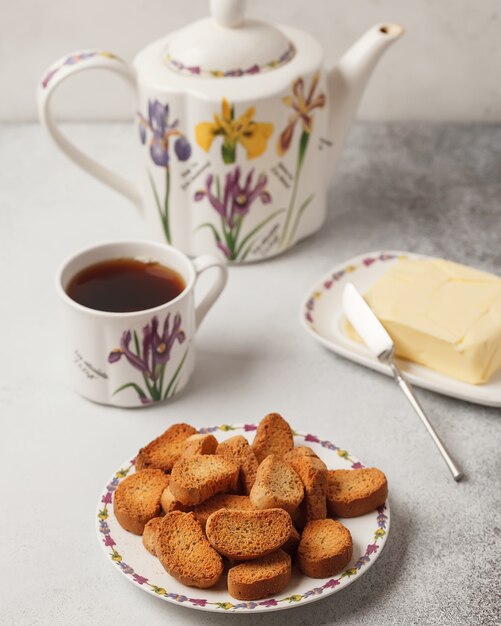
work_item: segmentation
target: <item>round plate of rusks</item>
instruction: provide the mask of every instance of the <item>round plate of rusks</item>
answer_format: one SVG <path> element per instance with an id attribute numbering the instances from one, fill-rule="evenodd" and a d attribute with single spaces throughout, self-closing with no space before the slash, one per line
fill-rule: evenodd
<path id="1" fill-rule="evenodd" d="M 382 552 L 390 527 L 387 480 L 382 470 L 365 465 L 334 442 L 315 435 L 296 432 L 281 415 L 272 412 L 256 424 L 225 424 L 197 429 L 187 424 L 175 424 L 120 466 L 108 482 L 100 497 L 96 514 L 98 538 L 107 558 L 118 571 L 137 587 L 165 601 L 200 610 L 242 613 L 253 613 L 292 608 L 323 598 L 339 591 L 359 578 L 372 566 Z"/>

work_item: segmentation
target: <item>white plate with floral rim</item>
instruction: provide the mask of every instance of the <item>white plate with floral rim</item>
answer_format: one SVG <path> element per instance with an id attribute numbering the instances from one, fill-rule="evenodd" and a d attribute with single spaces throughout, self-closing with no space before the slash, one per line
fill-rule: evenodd
<path id="1" fill-rule="evenodd" d="M 225 574 L 212 589 L 199 589 L 186 586 L 167 574 L 158 560 L 143 547 L 141 538 L 122 529 L 113 513 L 113 494 L 120 482 L 134 471 L 134 460 L 129 460 L 122 465 L 108 482 L 100 498 L 96 514 L 96 526 L 99 542 L 108 561 L 133 584 L 145 591 L 165 601 L 199 610 L 232 613 L 254 613 L 285 609 L 303 605 L 323 598 L 339 591 L 360 578 L 374 563 L 381 553 L 388 535 L 390 523 L 390 514 L 388 502 L 373 512 L 357 518 L 340 520 L 350 529 L 353 540 L 353 557 L 346 569 L 335 576 L 324 579 L 313 579 L 302 575 L 294 564 L 292 579 L 284 592 L 276 596 L 256 601 L 237 601 L 228 594 Z M 310 445 L 330 468 L 356 469 L 364 466 L 361 462 L 352 457 L 349 452 L 328 441 L 311 434 L 295 434 L 295 445 Z M 257 426 L 253 424 L 241 425 L 222 425 L 199 429 L 200 433 L 213 433 L 220 442 L 239 433 L 251 440 Z"/>
<path id="2" fill-rule="evenodd" d="M 344 357 L 389 376 L 393 376 L 391 370 L 383 364 L 363 345 L 346 336 L 344 329 L 346 319 L 342 307 L 342 294 L 345 285 L 350 281 L 363 294 L 394 264 L 401 258 L 430 258 L 423 255 L 398 251 L 379 251 L 368 253 L 355 257 L 336 266 L 322 278 L 308 291 L 300 311 L 301 323 L 316 340 L 332 351 Z M 421 365 L 398 359 L 399 366 L 411 383 L 420 387 L 463 400 L 482 405 L 497 407 L 501 406 L 501 370 L 494 374 L 488 382 L 482 385 L 475 385 L 459 381 Z"/>

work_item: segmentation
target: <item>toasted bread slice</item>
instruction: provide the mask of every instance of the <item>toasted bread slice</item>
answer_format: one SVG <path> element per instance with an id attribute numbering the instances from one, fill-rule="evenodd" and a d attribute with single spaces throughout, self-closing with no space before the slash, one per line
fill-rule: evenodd
<path id="1" fill-rule="evenodd" d="M 313 449 L 307 446 L 298 446 L 294 448 L 294 449 L 287 453 L 284 460 L 289 463 L 300 458 L 304 458 L 304 457 L 316 459 L 326 470 L 327 467 L 317 454 L 313 451 Z"/>
<path id="2" fill-rule="evenodd" d="M 180 457 L 183 447 L 183 442 L 191 435 L 196 434 L 196 429 L 189 425 L 182 423 L 169 427 L 163 434 L 152 441 L 146 446 L 140 449 L 135 462 L 135 466 L 137 471 L 151 468 L 160 469 L 166 472 L 171 471 L 174 464 Z"/>
<path id="3" fill-rule="evenodd" d="M 145 525 L 143 533 L 142 540 L 144 547 L 152 554 L 156 557 L 156 549 L 155 545 L 156 539 L 156 535 L 159 525 L 162 521 L 162 517 L 156 517 L 152 519 Z"/>
<path id="4" fill-rule="evenodd" d="M 186 513 L 175 511 L 165 515 L 157 530 L 155 548 L 156 555 L 167 572 L 185 585 L 201 588 L 209 588 L 216 584 L 223 571 L 223 564 L 221 556 L 211 547 L 204 534 L 201 526 L 192 513 Z"/>
<path id="5" fill-rule="evenodd" d="M 375 467 L 352 470 L 328 470 L 328 485 L 327 502 L 329 514 L 345 518 L 350 518 L 366 514 L 380 506 L 386 501 L 388 493 L 388 486 L 385 474 Z"/>
<path id="6" fill-rule="evenodd" d="M 181 458 L 188 458 L 200 454 L 214 454 L 218 445 L 217 439 L 211 434 L 194 434 L 184 440 L 182 449 Z"/>
<path id="7" fill-rule="evenodd" d="M 216 453 L 232 460 L 240 467 L 239 481 L 239 490 L 243 493 L 248 495 L 254 483 L 259 463 L 252 448 L 246 438 L 241 435 L 237 435 L 226 440 L 220 443 L 217 448 Z"/>
<path id="8" fill-rule="evenodd" d="M 195 507 L 194 512 L 196 518 L 205 530 L 207 520 L 212 513 L 222 508 L 236 510 L 252 510 L 254 509 L 248 496 L 232 494 L 218 494 Z"/>
<path id="9" fill-rule="evenodd" d="M 289 425 L 285 419 L 277 413 L 272 413 L 265 416 L 258 425 L 252 446 L 254 452 L 260 464 L 269 454 L 275 454 L 280 458 L 294 447 L 293 433 Z"/>
<path id="10" fill-rule="evenodd" d="M 250 499 L 255 509 L 282 508 L 291 514 L 297 509 L 304 496 L 304 489 L 302 481 L 291 465 L 283 461 L 276 455 L 268 455 L 259 466 L 254 484 L 250 493 Z"/>
<path id="11" fill-rule="evenodd" d="M 240 600 L 256 600 L 277 594 L 284 590 L 291 578 L 291 557 L 281 549 L 273 553 L 255 560 L 246 562 L 235 566 L 230 569 L 228 575 L 228 590 L 231 596 Z"/>
<path id="12" fill-rule="evenodd" d="M 239 472 L 239 468 L 234 462 L 219 455 L 199 455 L 179 460 L 174 466 L 170 478 L 169 488 L 174 497 L 184 505 L 196 505 L 219 493 L 236 490 Z"/>
<path id="13" fill-rule="evenodd" d="M 297 509 L 292 513 L 291 518 L 294 526 L 301 532 L 304 528 L 307 522 L 306 515 L 306 496 Z"/>
<path id="14" fill-rule="evenodd" d="M 286 542 L 282 545 L 281 549 L 287 553 L 293 558 L 296 554 L 297 550 L 300 540 L 300 535 L 297 529 L 293 525 L 291 531 L 291 532 Z"/>
<path id="15" fill-rule="evenodd" d="M 189 512 L 191 509 L 191 507 L 184 505 L 175 498 L 170 489 L 168 485 L 162 493 L 160 501 L 162 509 L 164 513 L 168 513 L 176 510 L 184 512 Z"/>
<path id="16" fill-rule="evenodd" d="M 160 499 L 163 491 L 168 483 L 168 478 L 161 470 L 151 469 L 134 473 L 127 477 L 118 485 L 113 498 L 114 513 L 118 521 L 123 528 L 137 535 L 141 535 L 147 522 L 151 519 L 160 515 L 161 511 Z"/>
<path id="17" fill-rule="evenodd" d="M 246 560 L 255 559 L 275 551 L 283 545 L 290 536 L 292 524 L 289 514 L 282 509 L 275 508 L 257 511 L 251 511 L 220 509 L 209 516 L 205 528 L 208 540 L 218 552 L 233 559 Z"/>
<path id="18" fill-rule="evenodd" d="M 335 575 L 347 566 L 352 556 L 353 546 L 351 535 L 348 529 L 339 522 L 331 519 L 309 521 L 303 531 L 297 553 L 299 566 L 302 572 L 308 576 L 315 578 L 324 578 Z"/>
<path id="19" fill-rule="evenodd" d="M 304 514 L 307 522 L 317 519 L 324 519 L 327 514 L 327 505 L 326 501 L 328 485 L 328 472 L 325 463 L 310 449 L 306 447 L 298 447 L 285 455 L 284 460 L 292 466 L 301 479 L 305 490 L 305 505 Z"/>

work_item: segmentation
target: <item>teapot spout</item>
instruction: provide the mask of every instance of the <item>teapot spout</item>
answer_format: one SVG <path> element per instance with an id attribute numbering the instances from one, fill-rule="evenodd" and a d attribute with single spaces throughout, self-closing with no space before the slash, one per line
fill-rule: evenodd
<path id="1" fill-rule="evenodd" d="M 330 100 L 328 137 L 333 142 L 334 156 L 329 161 L 329 169 L 336 167 L 342 149 L 363 92 L 374 68 L 385 50 L 404 34 L 404 28 L 398 24 L 378 24 L 370 29 L 345 53 L 337 64 L 328 71 L 327 78 Z"/>

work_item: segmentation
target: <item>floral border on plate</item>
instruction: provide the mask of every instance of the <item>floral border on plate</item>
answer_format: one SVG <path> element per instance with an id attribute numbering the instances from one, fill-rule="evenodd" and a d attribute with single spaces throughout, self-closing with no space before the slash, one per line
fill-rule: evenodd
<path id="1" fill-rule="evenodd" d="M 384 542 L 387 532 L 387 526 L 386 503 L 377 509 L 377 527 L 374 532 L 374 541 L 366 547 L 365 553 L 357 560 L 353 567 L 348 568 L 322 585 L 311 589 L 302 594 L 297 594 L 279 598 L 271 598 L 260 601 L 248 601 L 235 603 L 229 602 L 211 602 L 204 598 L 193 598 L 183 595 L 170 592 L 164 588 L 153 583 L 126 564 L 117 548 L 117 544 L 111 535 L 111 531 L 107 522 L 109 516 L 108 507 L 112 504 L 114 492 L 120 483 L 129 473 L 134 466 L 135 459 L 131 459 L 129 467 L 119 469 L 102 494 L 100 501 L 104 506 L 98 509 L 99 531 L 103 536 L 102 541 L 104 547 L 111 550 L 108 554 L 110 558 L 122 571 L 126 575 L 138 584 L 147 586 L 151 592 L 179 603 L 188 603 L 195 608 L 210 606 L 226 611 L 244 609 L 250 610 L 260 607 L 276 607 L 280 605 L 296 603 L 315 595 L 320 595 L 326 590 L 340 585 L 342 579 L 356 576 L 365 566 L 371 562 L 371 556 L 378 552 Z M 314 435 L 294 432 L 295 436 L 303 438 L 305 442 L 314 442 L 329 450 L 336 451 L 339 457 L 350 463 L 352 469 L 359 469 L 365 467 L 361 462 L 353 460 L 348 451 L 340 448 L 327 440 L 321 440 Z M 222 425 L 198 429 L 200 433 L 212 433 L 219 430 L 224 432 L 238 430 L 249 432 L 257 430 L 257 424 L 247 424 L 242 426 L 230 425 Z"/>
<path id="2" fill-rule="evenodd" d="M 350 274 L 364 267 L 368 267 L 377 262 L 384 262 L 396 259 L 406 258 L 406 255 L 397 255 L 384 252 L 376 256 L 364 258 L 360 264 L 356 265 L 349 265 L 342 269 L 335 272 L 326 280 L 322 283 L 322 287 L 314 291 L 311 296 L 307 301 L 305 307 L 304 316 L 307 322 L 313 327 L 314 323 L 313 315 L 316 301 L 321 298 L 324 292 L 330 290 L 334 284 L 340 281 L 346 274 Z"/>

